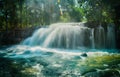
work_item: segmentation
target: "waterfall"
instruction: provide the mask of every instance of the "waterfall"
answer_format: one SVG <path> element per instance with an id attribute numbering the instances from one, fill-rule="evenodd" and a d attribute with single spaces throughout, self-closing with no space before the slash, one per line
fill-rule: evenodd
<path id="1" fill-rule="evenodd" d="M 115 35 L 114 24 L 108 24 L 107 29 L 107 47 L 110 48 L 115 48 Z"/>
<path id="2" fill-rule="evenodd" d="M 94 37 L 94 29 L 91 29 L 91 38 L 90 36 L 91 42 L 91 46 L 94 50 L 95 46 Z"/>
<path id="3" fill-rule="evenodd" d="M 96 28 L 88 28 L 88 27 L 83 24 L 85 23 L 55 23 L 57 24 L 53 24 L 48 27 L 44 28 L 41 28 L 35 31 L 32 36 L 27 39 L 23 42 L 24 45 L 37 46 L 39 46 L 49 48 L 57 48 L 74 49 L 78 49 L 82 47 L 91 48 L 107 48 L 105 47 L 114 48 L 115 46 L 115 38 L 114 38 L 115 36 L 113 27 L 109 26 L 108 26 L 107 30 L 107 34 L 104 28 L 100 25 Z"/>
<path id="4" fill-rule="evenodd" d="M 100 25 L 99 25 L 96 30 L 95 39 L 96 39 L 95 43 L 96 41 L 95 45 L 96 43 L 96 48 L 105 48 L 105 32 L 104 28 Z"/>

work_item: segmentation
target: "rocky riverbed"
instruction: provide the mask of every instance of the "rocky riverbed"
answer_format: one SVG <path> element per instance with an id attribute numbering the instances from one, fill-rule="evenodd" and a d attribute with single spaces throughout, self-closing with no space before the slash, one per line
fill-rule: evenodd
<path id="1" fill-rule="evenodd" d="M 114 52 L 104 52 L 108 50 L 105 50 L 103 53 L 102 50 L 93 50 L 98 52 L 92 52 L 92 50 L 89 50 L 86 52 L 66 52 L 61 50 L 57 51 L 52 49 L 48 49 L 48 50 L 37 47 L 33 47 L 19 46 L 15 46 L 11 48 L 1 49 L 0 54 L 0 77 L 120 77 L 120 55 L 118 52 L 112 53 Z"/>

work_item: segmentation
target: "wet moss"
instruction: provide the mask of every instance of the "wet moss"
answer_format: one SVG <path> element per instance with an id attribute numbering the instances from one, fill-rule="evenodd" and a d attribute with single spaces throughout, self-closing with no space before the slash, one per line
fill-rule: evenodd
<path id="1" fill-rule="evenodd" d="M 25 68 L 25 69 L 21 71 L 21 72 L 25 74 L 25 73 L 28 74 L 33 74 L 39 72 L 37 69 L 33 68 Z"/>
<path id="2" fill-rule="evenodd" d="M 113 69 L 108 69 L 110 70 L 103 70 L 99 71 L 89 72 L 84 75 L 86 77 L 119 77 L 120 75 L 120 74 L 117 70 Z"/>
<path id="3" fill-rule="evenodd" d="M 112 54 L 110 55 L 106 55 L 93 57 L 89 57 L 84 60 L 85 61 L 80 61 L 78 64 L 78 65 L 80 69 L 84 69 L 85 70 L 81 73 L 84 74 L 85 74 L 89 72 L 100 70 L 109 69 L 107 68 L 112 69 L 120 69 L 120 65 L 119 67 L 120 61 L 120 54 Z"/>

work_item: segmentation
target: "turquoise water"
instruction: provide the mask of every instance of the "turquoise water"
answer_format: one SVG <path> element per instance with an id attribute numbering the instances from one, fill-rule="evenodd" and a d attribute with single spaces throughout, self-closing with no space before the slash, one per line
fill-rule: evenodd
<path id="1" fill-rule="evenodd" d="M 46 28 L 41 28 L 35 31 L 32 36 L 24 40 L 21 44 L 7 47 L 2 47 L 0 50 L 0 61 L 1 59 L 0 68 L 0 77 L 120 77 L 120 56 L 119 52 L 120 50 L 116 49 L 115 48 L 115 43 L 114 32 L 112 34 L 111 31 L 114 31 L 114 27 L 108 27 L 107 33 L 101 25 L 96 28 L 91 28 L 85 27 L 84 23 L 56 23 L 58 24 L 53 24 Z"/>
<path id="2" fill-rule="evenodd" d="M 44 54 L 47 55 L 47 54 L 44 53 L 54 53 L 53 54 L 55 53 L 62 54 L 74 55 L 74 56 L 83 54 L 84 53 L 89 54 L 87 55 L 91 54 L 98 53 L 104 54 L 109 53 L 107 54 L 112 53 L 119 53 L 119 50 L 115 49 L 94 49 L 84 48 L 82 47 L 78 49 L 66 49 L 52 48 L 46 48 L 38 46 L 31 46 L 21 45 L 17 45 L 15 46 L 9 47 L 3 50 L 5 51 L 2 53 L 6 53 L 6 56 L 4 57 L 18 58 L 19 57 L 23 58 L 27 58 L 37 56 L 42 56 L 43 55 L 44 57 Z M 90 56 L 94 56 L 96 55 L 92 55 Z"/>
<path id="3" fill-rule="evenodd" d="M 105 62 L 99 65 L 98 63 L 94 65 L 94 61 L 94 57 L 98 57 L 98 56 L 102 58 L 102 56 L 110 55 L 109 56 L 114 54 L 114 56 L 119 55 L 119 50 L 115 49 L 98 49 L 80 48 L 76 50 L 74 49 L 62 49 L 56 48 L 58 49 L 49 48 L 45 48 L 38 46 L 32 46 L 20 45 L 16 45 L 14 46 L 13 46 L 3 49 L 0 50 L 1 57 L 0 59 L 3 61 L 0 63 L 1 68 L 0 72 L 1 72 L 0 76 L 5 77 L 9 77 L 16 76 L 18 77 L 22 75 L 22 77 L 59 77 L 90 77 L 90 76 L 94 77 L 98 76 L 99 77 L 105 77 L 100 75 L 103 75 L 98 73 L 97 74 L 97 70 L 101 70 L 101 72 L 106 72 L 105 70 L 108 69 L 107 73 L 111 70 L 110 66 L 114 65 L 113 66 L 117 67 L 115 71 L 114 72 L 119 69 L 120 57 L 119 60 L 116 60 L 117 62 L 114 61 L 115 64 L 109 66 L 109 62 L 105 61 Z M 119 77 L 120 75 L 115 73 L 116 74 L 111 75 L 114 77 L 118 76 Z M 93 74 L 94 73 L 88 74 L 89 72 L 93 71 L 95 72 L 94 76 L 92 76 Z M 7 74 L 6 76 L 6 72 L 10 72 Z M 16 71 L 17 71 L 17 73 L 13 73 Z M 101 58 L 100 62 L 102 60 Z M 91 59 L 92 57 L 93 59 Z M 7 58 L 7 62 L 6 60 Z M 90 58 L 90 62 L 89 60 Z M 12 69 L 12 73 L 11 71 Z M 112 59 L 111 60 L 112 62 Z M 86 61 L 87 60 L 89 61 Z M 105 63 L 106 62 L 108 63 Z"/>

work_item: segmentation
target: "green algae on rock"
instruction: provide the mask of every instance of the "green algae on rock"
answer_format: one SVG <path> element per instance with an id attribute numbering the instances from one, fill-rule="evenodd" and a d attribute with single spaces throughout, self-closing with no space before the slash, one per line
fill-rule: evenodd
<path id="1" fill-rule="evenodd" d="M 84 69 L 84 72 L 83 70 L 82 75 L 86 75 L 87 74 L 88 76 L 88 73 L 92 72 L 92 75 L 94 71 L 94 73 L 99 74 L 95 72 L 102 71 L 103 73 L 104 71 L 106 76 L 106 73 L 109 73 L 111 72 L 111 73 L 116 71 L 119 72 L 120 70 L 120 65 L 119 67 L 120 63 L 120 54 L 115 53 L 117 54 L 103 55 L 103 56 L 89 57 L 85 59 L 83 60 L 85 61 L 82 61 L 78 62 L 78 67 L 79 65 L 80 69 Z M 119 75 L 120 77 L 120 73 L 118 73 Z M 88 77 L 87 75 L 86 77 Z M 95 76 L 91 76 L 93 77 Z M 110 70 L 107 70 L 108 69 Z M 106 70 L 108 71 L 105 71 Z"/>

